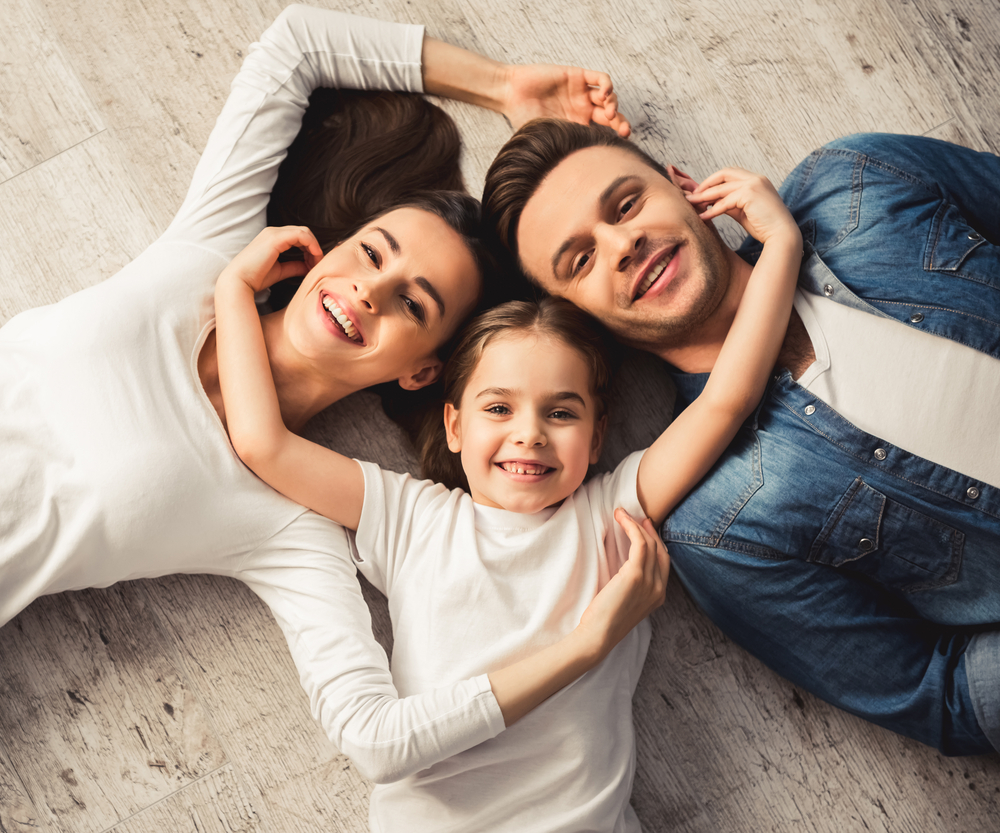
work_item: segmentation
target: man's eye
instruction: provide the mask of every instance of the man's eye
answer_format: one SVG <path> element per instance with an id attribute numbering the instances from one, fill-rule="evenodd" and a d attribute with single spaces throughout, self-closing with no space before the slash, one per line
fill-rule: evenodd
<path id="1" fill-rule="evenodd" d="M 586 253 L 579 258 L 575 264 L 573 268 L 573 273 L 578 274 L 584 267 L 589 261 L 592 256 L 591 253 Z"/>
<path id="2" fill-rule="evenodd" d="M 373 264 L 377 267 L 379 266 L 379 260 L 377 251 L 367 244 L 362 242 L 361 247 Z"/>
<path id="3" fill-rule="evenodd" d="M 422 323 L 425 319 L 425 315 L 423 307 L 419 302 L 407 296 L 401 296 L 404 304 L 417 321 Z"/>
<path id="4" fill-rule="evenodd" d="M 626 215 L 631 211 L 634 206 L 636 201 L 635 198 L 630 198 L 620 206 L 619 211 L 619 216 L 622 217 Z"/>

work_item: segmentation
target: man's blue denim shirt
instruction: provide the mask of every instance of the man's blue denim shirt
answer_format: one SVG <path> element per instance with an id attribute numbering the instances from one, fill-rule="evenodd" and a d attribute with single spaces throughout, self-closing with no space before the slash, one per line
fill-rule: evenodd
<path id="1" fill-rule="evenodd" d="M 677 573 L 696 601 L 726 633 L 795 684 L 844 709 L 952 754 L 976 754 L 1000 749 L 1000 489 L 924 460 L 862 431 L 796 383 L 787 370 L 774 377 L 760 405 L 721 460 L 663 524 L 662 533 Z M 779 190 L 803 231 L 806 249 L 798 285 L 804 290 L 1000 356 L 1000 157 L 925 138 L 866 133 L 844 138 L 815 151 L 794 170 Z M 708 376 L 675 373 L 679 408 L 700 392 Z M 738 252 L 753 263 L 761 247 L 749 238 Z M 1000 443 L 1000 414 L 997 433 L 982 442 Z"/>

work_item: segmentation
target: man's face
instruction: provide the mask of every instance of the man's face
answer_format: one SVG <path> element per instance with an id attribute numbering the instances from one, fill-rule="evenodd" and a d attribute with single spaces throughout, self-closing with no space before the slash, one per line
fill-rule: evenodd
<path id="1" fill-rule="evenodd" d="M 526 204 L 516 231 L 521 265 L 549 294 L 564 297 L 602 321 L 621 342 L 657 353 L 686 344 L 723 301 L 730 280 L 729 267 L 719 235 L 697 215 L 680 188 L 632 154 L 618 147 L 593 147 L 574 152 L 552 170 Z"/>

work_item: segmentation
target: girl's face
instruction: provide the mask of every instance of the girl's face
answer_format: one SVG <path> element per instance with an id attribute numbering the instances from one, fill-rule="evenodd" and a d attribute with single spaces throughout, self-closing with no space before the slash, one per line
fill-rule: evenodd
<path id="1" fill-rule="evenodd" d="M 445 404 L 445 426 L 450 450 L 461 453 L 462 466 L 469 481 L 471 495 L 476 503 L 526 514 L 534 513 L 563 501 L 582 484 L 590 464 L 597 462 L 605 423 L 596 419 L 590 371 L 581 354 L 561 340 L 545 334 L 519 333 L 495 339 L 487 346 L 464 391 L 459 408 Z"/>
<path id="2" fill-rule="evenodd" d="M 482 282 L 474 258 L 458 233 L 439 217 L 422 209 L 402 208 L 383 215 L 328 253 L 307 275 L 285 311 L 285 330 L 292 345 L 320 374 L 331 375 L 355 390 L 397 378 L 405 388 L 419 388 L 435 380 L 442 366 L 435 353 L 473 308 Z"/>

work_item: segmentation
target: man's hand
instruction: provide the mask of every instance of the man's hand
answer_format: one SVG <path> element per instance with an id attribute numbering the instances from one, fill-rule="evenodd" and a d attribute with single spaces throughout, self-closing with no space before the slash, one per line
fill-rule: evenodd
<path id="1" fill-rule="evenodd" d="M 771 182 L 765 177 L 740 168 L 726 168 L 712 174 L 690 191 L 685 189 L 686 198 L 700 211 L 699 217 L 706 220 L 725 214 L 736 220 L 749 234 L 762 243 L 777 235 L 785 235 L 791 240 L 800 239 L 799 229 Z"/>
<path id="2" fill-rule="evenodd" d="M 629 122 L 618 110 L 618 102 L 610 76 L 606 73 L 574 67 L 543 64 L 527 65 L 506 65 L 501 68 L 503 96 L 501 110 L 516 131 L 529 120 L 542 117 L 559 118 L 582 124 L 595 123 L 612 127 L 623 137 L 629 137 L 631 129 Z"/>

